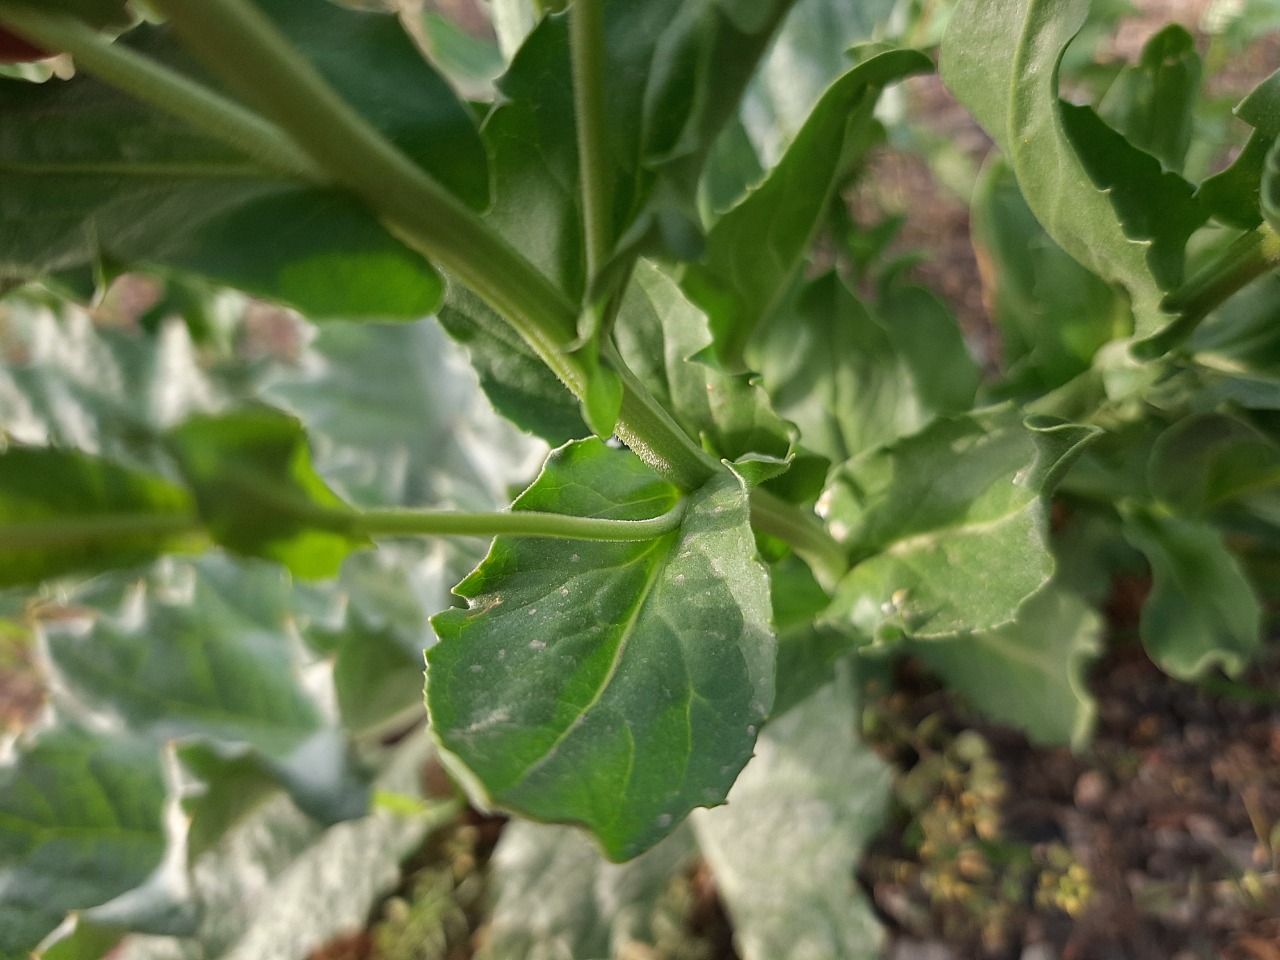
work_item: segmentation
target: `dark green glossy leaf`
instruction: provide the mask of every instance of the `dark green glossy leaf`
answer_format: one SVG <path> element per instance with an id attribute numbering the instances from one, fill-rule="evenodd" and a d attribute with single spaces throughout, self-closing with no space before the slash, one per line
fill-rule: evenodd
<path id="1" fill-rule="evenodd" d="M 643 260 L 636 265 L 633 281 L 622 304 L 616 330 L 622 353 L 631 368 L 694 438 L 717 458 L 733 461 L 752 484 L 785 470 L 794 440 L 794 428 L 775 413 L 765 392 L 747 375 L 732 375 L 691 359 L 705 350 L 711 340 L 706 316 L 690 302 L 668 273 Z"/>
<path id="2" fill-rule="evenodd" d="M 1152 569 L 1152 591 L 1143 607 L 1138 630 L 1149 655 L 1164 670 L 1178 679 L 1192 680 L 1217 665 L 1229 674 L 1238 674 L 1261 648 L 1261 606 L 1238 561 L 1224 545 L 1221 534 L 1208 524 L 1179 519 L 1153 511 L 1134 508 L 1125 511 L 1125 533 L 1129 540 L 1146 555 Z"/>
<path id="3" fill-rule="evenodd" d="M 516 821 L 505 828 L 489 868 L 498 892 L 484 942 L 476 960 L 553 960 L 626 956 L 655 947 L 665 923 L 681 922 L 662 909 L 664 894 L 695 853 L 692 832 L 683 828 L 646 853 L 624 864 L 609 863 L 588 839 L 572 829 Z"/>
<path id="4" fill-rule="evenodd" d="M 0 586 L 30 584 L 71 573 L 89 573 L 141 564 L 165 552 L 202 547 L 204 541 L 189 493 L 159 477 L 125 468 L 106 460 L 60 449 L 13 447 L 0 453 Z"/>
<path id="5" fill-rule="evenodd" d="M 1099 112 L 1104 120 L 1123 135 L 1134 146 L 1158 158 L 1165 168 L 1175 172 L 1183 169 L 1194 131 L 1194 109 L 1200 90 L 1202 67 L 1193 36 L 1179 24 L 1170 24 L 1153 35 L 1144 46 L 1137 63 L 1122 70 L 1099 105 Z"/>
<path id="6" fill-rule="evenodd" d="M 335 575 L 347 554 L 369 543 L 365 538 L 344 532 L 344 519 L 350 508 L 325 485 L 312 466 L 306 435 L 298 421 L 278 411 L 263 408 L 231 414 L 193 418 L 169 433 L 169 445 L 194 493 L 202 520 L 218 543 L 241 554 L 277 560 L 301 578 L 321 578 Z"/>
<path id="7" fill-rule="evenodd" d="M 1203 519 L 1231 501 L 1274 490 L 1280 482 L 1280 444 L 1240 419 L 1221 414 L 1204 414 L 1186 418 L 1164 432 L 1154 445 L 1148 469 L 1150 489 L 1154 495 L 1186 517 Z"/>
<path id="8" fill-rule="evenodd" d="M 40 734 L 16 762 L 0 769 L 0 957 L 11 960 L 32 956 L 37 946 L 74 910 L 106 918 L 128 916 L 128 903 L 109 903 L 128 892 L 136 910 L 169 909 L 160 873 L 170 839 L 165 830 L 165 811 L 169 795 L 162 768 L 161 749 L 152 741 L 121 735 L 100 737 L 62 726 Z M 144 889 L 154 874 L 155 884 Z"/>
<path id="9" fill-rule="evenodd" d="M 829 530 L 848 546 L 856 565 L 839 586 L 827 619 L 867 637 L 886 641 L 900 637 L 933 638 L 991 629 L 1010 622 L 1023 601 L 1046 584 L 1054 569 L 1047 539 L 1047 497 L 1096 431 L 1071 424 L 1031 421 L 1026 424 L 1009 408 L 998 408 L 963 417 L 938 420 L 916 435 L 854 459 L 842 469 L 826 496 Z"/>
<path id="10" fill-rule="evenodd" d="M 237 565 L 213 556 L 190 567 L 155 573 L 119 616 L 100 616 L 89 630 L 48 628 L 46 641 L 52 670 L 65 696 L 81 710 L 100 712 L 161 743 L 177 739 L 182 755 L 201 773 L 215 773 L 228 764 L 247 785 L 264 778 L 285 785 L 301 808 L 326 823 L 361 815 L 368 801 L 367 782 L 351 760 L 346 738 L 324 706 L 324 695 L 304 683 L 305 651 L 289 627 L 291 612 L 287 580 L 281 572 L 259 565 Z M 208 798 L 196 796 L 197 819 L 213 815 Z"/>
<path id="11" fill-rule="evenodd" d="M 1160 308 L 1164 285 L 1177 282 L 1188 210 L 1195 209 L 1189 186 L 1172 174 L 1161 174 L 1158 161 L 1134 147 L 1099 121 L 1090 109 L 1063 103 L 1058 96 L 1058 64 L 1063 52 L 1087 17 L 1090 0 L 965 0 L 956 7 L 943 47 L 942 74 L 948 85 L 998 143 L 1010 163 L 1029 206 L 1056 242 L 1082 265 L 1128 292 L 1139 336 L 1150 337 L 1171 319 Z M 1161 199 L 1158 207 L 1147 207 L 1143 195 Z"/>
<path id="12" fill-rule="evenodd" d="M 1097 350 L 1109 340 L 1127 335 L 1132 318 L 1122 298 L 1111 287 L 1064 252 L 1042 228 L 1027 205 L 1007 164 L 997 157 L 985 166 L 975 190 L 971 213 L 973 241 L 982 269 L 984 292 L 1000 334 L 1009 390 L 1042 393 L 1060 386 L 1087 370 Z"/>
<path id="13" fill-rule="evenodd" d="M 907 76 L 932 69 L 932 61 L 918 50 L 890 50 L 868 58 L 837 79 L 822 97 L 780 162 L 737 206 L 723 215 L 709 231 L 705 256 L 685 269 L 680 282 L 688 297 L 707 313 L 713 337 L 711 354 L 728 369 L 741 371 L 745 347 L 764 317 L 774 310 L 789 288 L 834 193 L 854 162 L 876 143 L 874 111 L 880 89 Z"/>
<path id="14" fill-rule="evenodd" d="M 858 300 L 839 277 L 831 272 L 803 287 L 796 303 L 781 311 L 766 327 L 753 357 L 759 362 L 766 388 L 781 413 L 799 426 L 802 445 L 837 462 L 917 431 L 937 414 L 964 412 L 972 406 L 979 375 L 954 321 L 940 303 L 922 288 L 890 289 L 872 310 Z"/>
<path id="15" fill-rule="evenodd" d="M 872 910 L 852 878 L 862 853 L 882 827 L 890 789 L 889 769 L 859 737 L 856 704 L 846 679 L 826 686 L 788 714 L 770 723 L 759 740 L 756 756 L 735 785 L 726 808 L 698 812 L 693 819 L 696 835 L 733 922 L 735 945 L 742 960 L 798 960 L 813 957 L 871 960 L 880 956 L 883 934 Z"/>
<path id="16" fill-rule="evenodd" d="M 579 823 L 592 828 L 610 859 L 632 858 L 669 834 L 692 808 L 720 803 L 751 752 L 757 731 L 773 700 L 774 640 L 769 621 L 767 578 L 754 552 L 744 484 L 726 471 L 690 497 L 681 529 L 654 540 L 636 543 L 596 543 L 497 538 L 485 563 L 456 588 L 469 607 L 447 611 L 432 620 L 441 641 L 428 652 L 428 705 L 435 733 L 481 799 L 541 820 Z M 676 503 L 677 492 L 630 455 L 592 440 L 568 445 L 553 455 L 538 480 L 512 508 L 631 520 L 659 515 Z"/>
<path id="17" fill-rule="evenodd" d="M 1077 597 L 1053 584 L 1031 597 L 1018 611 L 1014 622 L 993 630 L 942 641 L 912 644 L 910 649 L 942 677 L 950 689 L 959 693 L 986 716 L 1022 730 L 1035 743 L 1083 745 L 1091 733 L 1097 704 L 1088 686 L 1088 666 L 1100 654 L 1103 623 L 1099 614 Z"/>

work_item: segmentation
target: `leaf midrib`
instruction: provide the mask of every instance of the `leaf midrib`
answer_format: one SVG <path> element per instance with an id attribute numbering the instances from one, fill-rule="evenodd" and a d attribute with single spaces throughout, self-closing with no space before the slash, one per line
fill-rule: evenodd
<path id="1" fill-rule="evenodd" d="M 633 606 L 626 623 L 622 628 L 613 659 L 592 698 L 540 756 L 525 767 L 512 781 L 508 789 L 514 789 L 520 785 L 544 763 L 556 754 L 559 748 L 582 724 L 586 716 L 597 707 L 614 680 L 627 650 L 639 619 L 655 586 L 659 581 L 676 543 L 683 532 L 683 524 L 680 529 L 655 541 L 651 547 L 637 555 L 632 564 L 642 563 L 654 551 L 665 545 L 667 556 L 655 564 L 652 576 L 648 580 Z M 630 763 L 626 777 L 630 779 L 631 767 Z"/>

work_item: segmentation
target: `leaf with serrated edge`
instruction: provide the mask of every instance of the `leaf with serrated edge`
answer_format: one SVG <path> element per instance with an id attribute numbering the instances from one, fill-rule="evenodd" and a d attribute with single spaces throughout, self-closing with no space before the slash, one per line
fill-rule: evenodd
<path id="1" fill-rule="evenodd" d="M 1034 743 L 1082 746 L 1090 735 L 1097 705 L 1088 687 L 1087 668 L 1101 650 L 1102 620 L 1098 613 L 1076 596 L 1052 584 L 1026 601 L 1011 624 L 993 630 L 940 641 L 912 643 L 909 649 L 942 677 L 948 686 L 989 717 L 1023 730 Z"/>
<path id="2" fill-rule="evenodd" d="M 727 807 L 697 812 L 691 822 L 734 925 L 735 944 L 743 960 L 804 960 L 815 957 L 868 960 L 879 956 L 884 934 L 853 877 L 862 852 L 882 826 L 890 788 L 889 769 L 858 736 L 857 710 L 847 677 L 841 677 L 768 726 L 758 742 L 757 754 L 732 789 Z"/>
<path id="3" fill-rule="evenodd" d="M 436 735 L 479 800 L 540 820 L 579 823 L 593 830 L 611 860 L 632 858 L 668 835 L 693 807 L 720 803 L 746 760 L 773 699 L 775 641 L 770 627 L 767 575 L 755 554 L 744 484 L 726 471 L 690 496 L 681 528 L 657 539 L 635 543 L 598 543 L 497 538 L 485 562 L 456 589 L 469 608 L 446 611 L 432 620 L 440 641 L 428 653 L 428 706 Z M 539 478 L 512 508 L 617 519 L 640 519 L 659 515 L 675 505 L 678 493 L 630 454 L 591 440 L 570 444 L 553 454 Z"/>
<path id="4" fill-rule="evenodd" d="M 690 299 L 707 313 L 714 339 L 709 353 L 728 370 L 742 371 L 744 349 L 763 318 L 776 308 L 802 264 L 803 256 L 826 212 L 830 199 L 855 160 L 875 143 L 873 111 L 881 88 L 913 74 L 932 70 L 932 62 L 922 51 L 890 50 L 875 55 L 850 69 L 828 88 L 780 162 L 742 201 L 718 220 L 708 234 L 705 256 L 685 268 L 680 284 Z"/>
<path id="5" fill-rule="evenodd" d="M 1197 679 L 1213 666 L 1220 666 L 1226 674 L 1237 675 L 1261 649 L 1262 608 L 1236 557 L 1227 548 L 1219 531 L 1206 523 L 1185 520 L 1132 506 L 1123 510 L 1125 537 L 1146 555 L 1152 570 L 1152 591 L 1143 606 L 1139 626 L 1140 637 L 1152 660 L 1170 675 L 1183 680 Z"/>
<path id="6" fill-rule="evenodd" d="M 1171 319 L 1159 306 L 1164 293 L 1149 264 L 1150 236 L 1130 235 L 1107 190 L 1093 181 L 1065 126 L 1058 91 L 1058 65 L 1063 52 L 1086 19 L 1091 0 L 962 0 L 952 17 L 942 49 L 942 78 L 996 141 L 1012 165 L 1027 202 L 1054 240 L 1086 267 L 1128 291 L 1139 337 L 1152 336 Z M 1130 146 L 1116 144 L 1113 152 L 1131 161 L 1154 159 Z"/>
<path id="7" fill-rule="evenodd" d="M 625 864 L 610 864 L 586 837 L 569 828 L 516 821 L 507 826 L 490 862 L 490 879 L 498 891 L 478 960 L 559 960 L 563 958 L 620 957 L 656 944 L 655 920 L 661 897 L 695 852 L 691 831 L 684 827 L 645 854 Z"/>
<path id="8" fill-rule="evenodd" d="M 962 417 L 940 419 L 916 435 L 856 458 L 842 468 L 825 496 L 831 532 L 846 544 L 857 564 L 838 587 L 826 619 L 866 637 L 889 641 L 900 637 L 933 638 L 997 627 L 1012 620 L 1022 601 L 1045 585 L 1054 569 L 1047 541 L 1047 496 L 1097 430 L 1056 421 L 1023 421 L 1011 408 L 995 408 Z"/>

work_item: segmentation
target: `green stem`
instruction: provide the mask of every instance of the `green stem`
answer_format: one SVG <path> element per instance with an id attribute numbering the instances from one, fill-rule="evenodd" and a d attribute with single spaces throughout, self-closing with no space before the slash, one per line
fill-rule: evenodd
<path id="1" fill-rule="evenodd" d="M 640 381 L 621 356 L 612 340 L 606 338 L 601 344 L 601 355 L 618 374 L 623 384 L 623 401 L 616 432 L 620 439 L 647 464 L 686 491 L 695 490 L 707 482 L 719 468 L 719 464 L 690 438 L 669 413 Z"/>
<path id="2" fill-rule="evenodd" d="M 1280 237 L 1266 224 L 1239 237 L 1212 262 L 1199 271 L 1177 290 L 1167 295 L 1161 305 L 1164 310 L 1177 315 L 1170 325 L 1141 351 L 1143 356 L 1158 356 L 1184 341 L 1211 313 L 1242 288 L 1280 264 Z"/>
<path id="3" fill-rule="evenodd" d="M 792 546 L 796 553 L 808 563 L 823 586 L 830 589 L 849 571 L 850 563 L 842 546 L 828 534 L 816 516 L 803 512 L 759 487 L 751 490 L 751 521 L 760 532 L 780 538 Z"/>
<path id="4" fill-rule="evenodd" d="M 353 109 L 254 5 L 246 0 L 153 0 L 188 47 L 215 72 L 293 136 L 338 183 L 363 197 L 397 235 L 476 292 L 510 322 L 541 358 L 575 394 L 581 395 L 586 381 L 578 363 L 563 350 L 576 334 L 577 308 L 528 261 L 484 225 L 479 216 L 440 185 Z"/>
<path id="5" fill-rule="evenodd" d="M 577 142 L 582 194 L 588 281 L 592 282 L 606 260 L 612 247 L 610 180 L 605 144 L 606 140 L 605 73 L 603 14 L 603 0 L 576 0 L 570 9 L 571 51 Z"/>
<path id="6" fill-rule="evenodd" d="M 643 520 L 617 520 L 588 518 L 530 511 L 483 513 L 464 513 L 385 509 L 365 511 L 344 518 L 349 532 L 370 537 L 407 536 L 462 536 L 473 537 L 512 536 L 567 539 L 609 542 L 630 542 L 654 539 L 679 528 L 685 511 L 685 500 L 661 516 Z"/>
<path id="7" fill-rule="evenodd" d="M 326 183 L 329 179 L 322 169 L 283 131 L 257 114 L 118 43 L 112 43 L 80 21 L 65 15 L 52 14 L 29 7 L 0 3 L 0 24 L 44 49 L 70 52 L 79 68 L 190 123 L 208 135 L 235 148 L 274 171 L 313 183 Z"/>
<path id="8" fill-rule="evenodd" d="M 66 516 L 31 522 L 9 523 L 0 528 L 0 551 L 33 551 L 104 545 L 143 537 L 166 541 L 203 535 L 203 527 L 196 516 L 176 514 L 138 513 L 100 516 Z"/>

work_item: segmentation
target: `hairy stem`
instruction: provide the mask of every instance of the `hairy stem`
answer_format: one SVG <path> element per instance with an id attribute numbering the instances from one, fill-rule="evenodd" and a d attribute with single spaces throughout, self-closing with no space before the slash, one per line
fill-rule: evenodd
<path id="1" fill-rule="evenodd" d="M 610 178 L 605 147 L 606 131 L 603 0 L 576 0 L 570 9 L 571 51 L 577 142 L 582 194 L 588 280 L 593 281 L 612 249 Z"/>
<path id="2" fill-rule="evenodd" d="M 0 24 L 45 49 L 63 51 L 72 55 L 77 67 L 182 119 L 211 137 L 229 144 L 276 173 L 318 184 L 330 181 L 323 169 L 280 128 L 245 107 L 120 44 L 111 42 L 83 23 L 71 17 L 11 3 L 0 3 Z"/>

